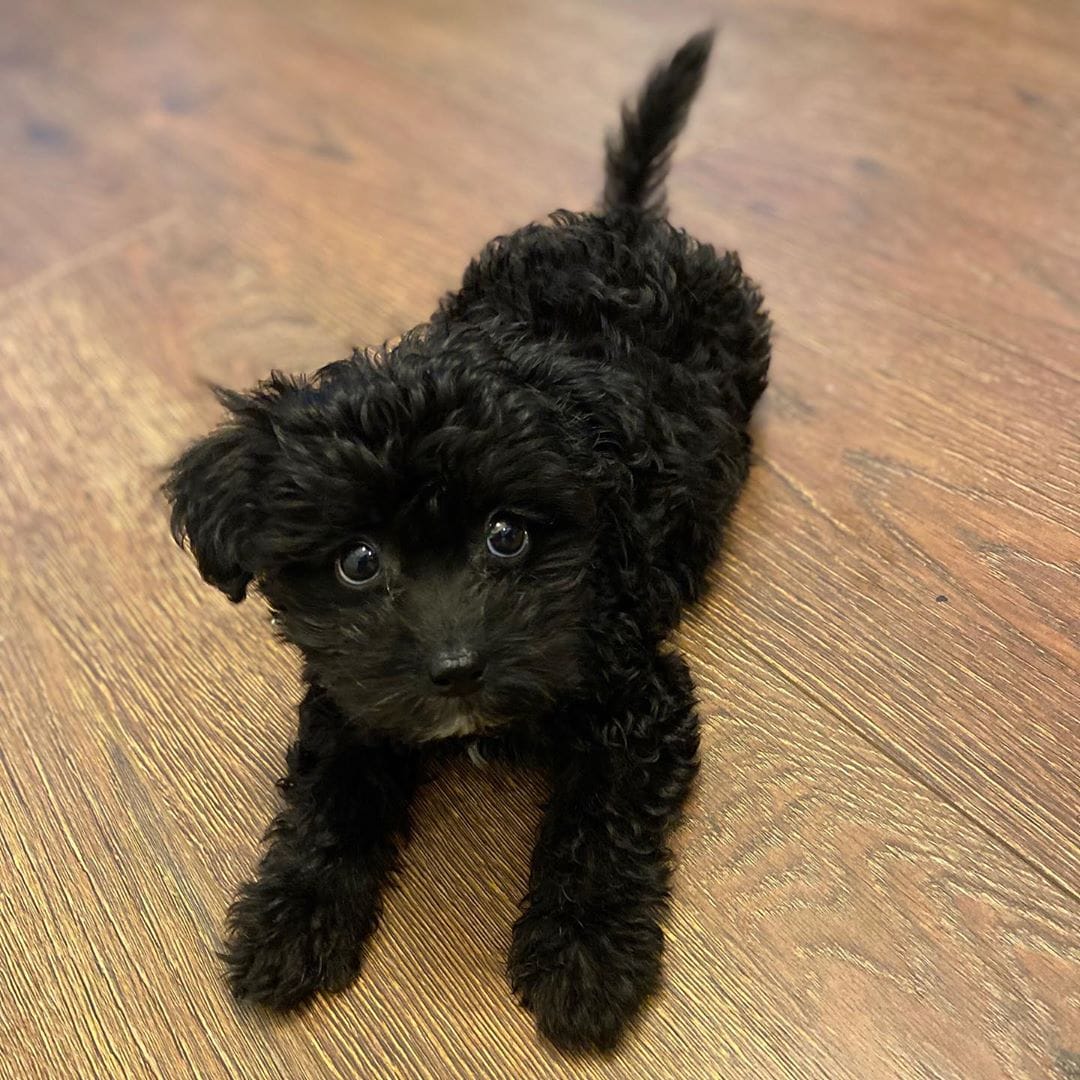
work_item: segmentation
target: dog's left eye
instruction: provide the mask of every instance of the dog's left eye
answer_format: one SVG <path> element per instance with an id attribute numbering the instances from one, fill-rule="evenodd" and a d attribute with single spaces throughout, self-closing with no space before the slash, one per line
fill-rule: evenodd
<path id="1" fill-rule="evenodd" d="M 512 516 L 500 514 L 493 517 L 488 526 L 486 537 L 486 545 L 489 552 L 498 558 L 505 559 L 515 558 L 523 554 L 529 543 L 529 535 L 524 525 Z"/>
<path id="2" fill-rule="evenodd" d="M 378 576 L 380 569 L 380 560 L 377 548 L 369 542 L 361 541 L 352 548 L 339 556 L 334 567 L 339 581 L 348 587 L 355 588 L 368 584 Z"/>

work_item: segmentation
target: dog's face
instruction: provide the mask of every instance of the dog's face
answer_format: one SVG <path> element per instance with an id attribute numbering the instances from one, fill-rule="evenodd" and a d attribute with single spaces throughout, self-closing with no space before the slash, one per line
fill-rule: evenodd
<path id="1" fill-rule="evenodd" d="M 322 371 L 312 384 L 274 378 L 250 395 L 220 394 L 234 418 L 179 459 L 167 484 L 176 536 L 188 537 L 204 576 L 237 601 L 254 577 L 271 606 L 280 634 L 303 651 L 309 673 L 330 692 L 355 723 L 381 734 L 412 742 L 472 733 L 540 714 L 578 679 L 590 593 L 588 567 L 594 552 L 594 508 L 566 426 L 543 399 L 518 383 L 470 376 L 468 364 L 432 364 L 422 344 L 405 342 L 391 364 L 358 357 Z"/>

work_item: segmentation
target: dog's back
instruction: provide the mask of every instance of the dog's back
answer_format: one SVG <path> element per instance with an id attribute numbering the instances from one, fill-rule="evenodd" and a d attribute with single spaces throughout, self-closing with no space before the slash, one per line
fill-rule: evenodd
<path id="1" fill-rule="evenodd" d="M 690 105 L 703 80 L 713 35 L 710 31 L 693 37 L 651 74 L 634 104 L 624 106 L 620 130 L 607 142 L 606 180 L 600 214 L 556 212 L 548 224 L 533 224 L 491 242 L 466 270 L 460 291 L 445 298 L 434 320 L 436 325 L 464 321 L 490 325 L 493 319 L 527 324 L 530 332 L 563 339 L 576 350 L 650 368 L 688 363 L 711 379 L 727 383 L 730 416 L 744 424 L 765 386 L 770 355 L 769 324 L 757 287 L 743 274 L 737 253 L 718 253 L 667 223 L 664 184 L 675 140 L 685 124 Z"/>
<path id="2" fill-rule="evenodd" d="M 769 323 L 758 288 L 743 273 L 738 255 L 697 241 L 667 221 L 664 184 L 673 146 L 704 75 L 713 34 L 696 34 L 650 76 L 635 102 L 624 107 L 620 129 L 607 143 L 606 183 L 599 213 L 556 212 L 547 224 L 533 224 L 492 241 L 468 267 L 460 290 L 444 298 L 430 328 L 436 336 L 470 326 L 493 339 L 520 340 L 523 335 L 547 342 L 553 359 L 522 376 L 590 416 L 597 442 L 631 465 L 634 500 L 657 545 L 647 561 L 668 578 L 672 593 L 663 622 L 673 619 L 681 602 L 695 596 L 719 544 L 720 529 L 745 477 L 749 455 L 745 425 L 765 385 L 770 356 Z"/>

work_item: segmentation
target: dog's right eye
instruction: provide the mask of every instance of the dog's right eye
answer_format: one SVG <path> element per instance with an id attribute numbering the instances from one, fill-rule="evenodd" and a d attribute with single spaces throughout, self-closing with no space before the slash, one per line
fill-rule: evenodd
<path id="1" fill-rule="evenodd" d="M 510 514 L 497 514 L 489 521 L 486 538 L 486 545 L 489 552 L 497 558 L 505 560 L 515 559 L 525 553 L 529 543 L 529 535 L 522 522 Z"/>
<path id="2" fill-rule="evenodd" d="M 334 567 L 338 580 L 347 587 L 355 588 L 369 584 L 378 576 L 381 567 L 378 549 L 368 541 L 360 541 L 353 547 L 339 556 Z"/>

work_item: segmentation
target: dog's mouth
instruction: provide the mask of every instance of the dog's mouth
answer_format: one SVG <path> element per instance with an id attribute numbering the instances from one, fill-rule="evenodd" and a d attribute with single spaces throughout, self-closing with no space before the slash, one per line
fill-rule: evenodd
<path id="1" fill-rule="evenodd" d="M 357 666 L 331 662 L 310 668 L 327 688 L 353 726 L 379 739 L 395 739 L 405 743 L 428 743 L 443 740 L 496 734 L 510 726 L 528 722 L 553 706 L 557 696 L 574 685 L 578 667 L 565 663 L 560 668 L 558 681 L 548 667 L 489 663 L 487 671 L 468 692 L 451 693 L 428 678 L 427 670 L 357 671 Z"/>
<path id="2" fill-rule="evenodd" d="M 429 729 L 420 736 L 419 741 L 424 742 L 481 734 L 498 725 L 488 717 L 474 709 L 460 707 L 456 709 L 451 707 L 434 710 L 438 715 Z"/>
<path id="3" fill-rule="evenodd" d="M 497 708 L 491 696 L 480 691 L 464 695 L 402 693 L 385 696 L 372 704 L 353 698 L 351 711 L 355 718 L 354 722 L 373 731 L 409 742 L 424 743 L 487 734 L 505 725 L 507 721 L 504 711 Z"/>
<path id="4" fill-rule="evenodd" d="M 496 696 L 481 691 L 466 695 L 454 696 L 437 695 L 428 697 L 424 700 L 422 709 L 417 710 L 416 721 L 423 721 L 423 725 L 417 724 L 417 740 L 424 742 L 489 734 L 509 723 L 509 717 L 504 708 L 499 707 Z"/>

